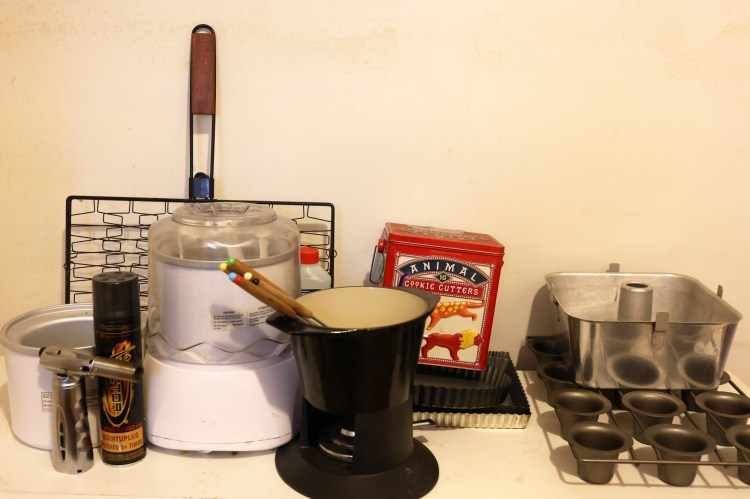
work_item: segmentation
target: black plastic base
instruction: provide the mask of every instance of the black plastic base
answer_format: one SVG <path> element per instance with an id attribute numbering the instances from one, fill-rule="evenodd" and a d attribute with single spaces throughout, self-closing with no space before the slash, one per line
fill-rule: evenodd
<path id="1" fill-rule="evenodd" d="M 379 473 L 364 475 L 352 475 L 347 464 L 337 462 L 326 456 L 316 449 L 302 446 L 296 438 L 276 451 L 275 462 L 277 471 L 286 484 L 298 492 L 310 498 L 319 498 L 334 499 L 338 498 L 377 499 L 386 497 L 390 499 L 404 499 L 424 497 L 437 483 L 439 472 L 438 464 L 433 454 L 422 444 L 414 439 L 414 450 L 411 456 L 398 466 Z"/>

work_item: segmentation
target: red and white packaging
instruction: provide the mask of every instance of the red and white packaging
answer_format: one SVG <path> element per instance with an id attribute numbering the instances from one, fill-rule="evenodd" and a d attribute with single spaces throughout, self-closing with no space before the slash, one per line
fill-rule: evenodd
<path id="1" fill-rule="evenodd" d="M 505 250 L 504 246 L 491 236 L 486 234 L 394 223 L 385 224 L 383 236 L 379 241 L 377 251 L 380 256 L 380 266 L 373 261 L 373 270 L 379 267 L 380 274 L 377 282 L 383 286 L 392 287 L 401 286 L 418 288 L 440 295 L 440 301 L 427 320 L 418 363 L 469 369 L 485 369 L 499 281 Z"/>

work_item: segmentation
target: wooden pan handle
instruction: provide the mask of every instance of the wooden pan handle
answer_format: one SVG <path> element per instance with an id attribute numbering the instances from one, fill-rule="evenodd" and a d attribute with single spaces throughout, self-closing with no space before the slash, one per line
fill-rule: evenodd
<path id="1" fill-rule="evenodd" d="M 215 115 L 216 99 L 216 40 L 214 31 L 210 26 L 203 24 L 194 27 L 191 37 L 191 63 L 190 71 L 191 113 L 202 115 Z"/>

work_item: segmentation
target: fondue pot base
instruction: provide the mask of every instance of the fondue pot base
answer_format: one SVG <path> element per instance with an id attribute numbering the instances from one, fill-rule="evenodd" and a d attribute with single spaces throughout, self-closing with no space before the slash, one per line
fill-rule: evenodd
<path id="1" fill-rule="evenodd" d="M 337 459 L 320 450 L 318 438 L 327 438 L 327 429 L 341 419 L 318 410 L 304 401 L 302 429 L 299 436 L 276 451 L 275 462 L 277 471 L 284 482 L 299 493 L 312 498 L 386 498 L 393 499 L 422 497 L 432 489 L 438 480 L 439 468 L 435 457 L 423 444 L 412 438 L 411 401 L 397 407 L 371 414 L 357 415 L 355 421 L 353 456 L 351 460 Z M 408 433 L 406 439 L 393 433 Z"/>
<path id="2" fill-rule="evenodd" d="M 438 463 L 429 450 L 413 438 L 413 386 L 425 320 L 439 301 L 439 296 L 409 288 L 385 288 L 345 287 L 320 290 L 297 299 L 329 326 L 317 327 L 277 313 L 266 320 L 269 324 L 290 334 L 302 386 L 300 437 L 276 451 L 276 469 L 285 483 L 297 491 L 312 498 L 421 498 L 433 488 L 438 478 Z"/>
<path id="3" fill-rule="evenodd" d="M 334 461 L 317 451 L 302 448 L 298 440 L 294 440 L 278 450 L 276 454 L 276 468 L 284 482 L 299 493 L 311 498 L 350 498 L 354 497 L 363 499 L 388 497 L 392 499 L 421 497 L 427 494 L 434 486 L 437 480 L 437 461 L 428 449 L 418 441 L 414 440 L 414 451 L 411 457 L 397 467 L 373 475 L 354 475 L 348 474 L 345 466 Z"/>

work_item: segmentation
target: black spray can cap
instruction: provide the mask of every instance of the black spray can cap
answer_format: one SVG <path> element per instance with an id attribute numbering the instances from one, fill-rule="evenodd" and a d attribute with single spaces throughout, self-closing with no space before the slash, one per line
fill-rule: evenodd
<path id="1" fill-rule="evenodd" d="M 137 274 L 129 272 L 106 272 L 95 275 L 92 279 L 93 307 L 94 323 L 129 322 L 140 321 L 139 279 Z"/>

